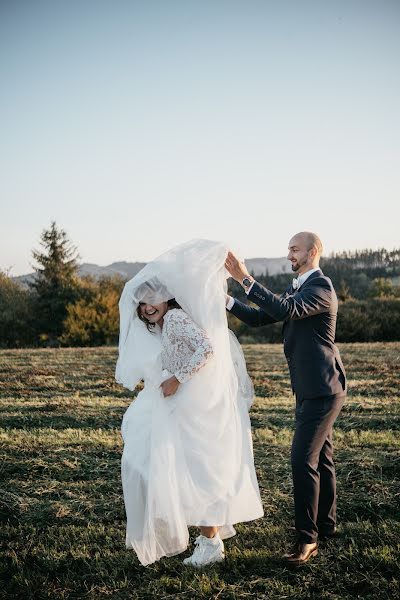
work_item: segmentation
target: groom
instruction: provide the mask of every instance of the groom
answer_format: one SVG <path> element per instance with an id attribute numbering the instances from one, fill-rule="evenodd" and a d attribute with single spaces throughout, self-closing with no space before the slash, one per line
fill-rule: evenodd
<path id="1" fill-rule="evenodd" d="M 231 276 L 243 286 L 249 299 L 261 309 L 252 308 L 228 296 L 227 309 L 242 321 L 251 326 L 260 326 L 283 321 L 284 349 L 290 373 L 292 389 L 296 396 L 296 426 L 292 444 L 291 457 L 295 511 L 295 523 L 298 539 L 293 548 L 282 557 L 287 564 L 298 566 L 304 564 L 318 552 L 318 538 L 330 538 L 336 534 L 336 480 L 333 460 L 332 427 L 343 405 L 346 394 L 346 382 L 345 371 L 335 341 L 336 320 L 338 307 L 337 297 L 330 279 L 324 275 L 319 267 L 322 245 L 318 236 L 310 232 L 300 232 L 290 240 L 288 258 L 297 277 L 280 298 L 256 282 L 243 264 L 229 251 L 225 265 Z"/>

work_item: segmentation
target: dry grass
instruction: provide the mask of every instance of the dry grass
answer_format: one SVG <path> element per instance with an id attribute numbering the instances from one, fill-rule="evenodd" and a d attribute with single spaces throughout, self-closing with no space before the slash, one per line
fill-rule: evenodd
<path id="1" fill-rule="evenodd" d="M 257 397 L 252 410 L 256 462 L 266 516 L 257 522 L 238 526 L 238 536 L 226 543 L 227 557 L 225 563 L 200 573 L 182 568 L 181 557 L 165 559 L 145 570 L 124 546 L 124 512 L 120 480 L 121 440 L 119 430 L 122 416 L 132 396 L 114 383 L 113 373 L 117 352 L 114 348 L 0 351 L 1 468 L 0 497 L 2 552 L 1 574 L 4 579 L 0 597 L 20 599 L 137 599 L 141 598 L 299 599 L 399 598 L 399 524 L 400 402 L 398 388 L 400 369 L 400 344 L 344 344 L 341 349 L 350 379 L 350 394 L 335 431 L 341 537 L 322 547 L 318 558 L 299 571 L 288 571 L 278 559 L 290 538 L 287 531 L 292 519 L 292 503 L 289 454 L 293 423 L 293 404 L 285 362 L 280 345 L 255 345 L 244 347 L 250 372 L 255 382 Z"/>

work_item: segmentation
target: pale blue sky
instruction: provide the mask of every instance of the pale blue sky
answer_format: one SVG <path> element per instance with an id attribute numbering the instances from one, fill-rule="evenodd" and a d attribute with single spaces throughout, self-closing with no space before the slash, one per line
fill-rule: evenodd
<path id="1" fill-rule="evenodd" d="M 197 236 L 225 241 L 246 257 L 285 255 L 289 237 L 298 230 L 309 229 L 319 233 L 328 252 L 335 250 L 400 246 L 400 67 L 400 0 L 206 1 L 1 0 L 0 7 L 0 118 L 1 200 L 0 267 L 16 275 L 31 271 L 31 249 L 38 246 L 39 233 L 54 220 L 65 229 L 78 247 L 82 261 L 108 264 L 117 260 L 149 260 L 171 246 Z"/>

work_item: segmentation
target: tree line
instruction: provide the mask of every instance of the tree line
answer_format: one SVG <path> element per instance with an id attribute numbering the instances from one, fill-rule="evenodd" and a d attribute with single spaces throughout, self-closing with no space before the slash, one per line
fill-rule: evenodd
<path id="1" fill-rule="evenodd" d="M 104 276 L 99 278 L 77 276 L 79 254 L 65 232 L 54 223 L 42 232 L 40 240 L 40 250 L 33 250 L 33 257 L 36 262 L 34 280 L 24 287 L 5 273 L 0 271 L 0 347 L 71 346 L 117 345 L 119 330 L 118 303 L 125 281 L 121 276 Z M 321 267 L 326 275 L 331 278 L 340 301 L 337 329 L 337 341 L 343 342 L 400 341 L 400 286 L 395 284 L 400 278 L 400 250 L 382 250 L 366 250 L 333 254 L 322 260 Z M 228 315 L 228 323 L 242 343 L 280 342 L 282 325 L 277 324 L 255 329 L 245 325 L 232 316 Z M 289 284 L 293 275 L 285 273 L 270 275 L 266 273 L 256 279 L 279 295 Z M 243 290 L 239 284 L 230 279 L 229 293 L 246 302 Z"/>
<path id="2" fill-rule="evenodd" d="M 0 347 L 48 346 L 52 347 L 65 346 L 86 346 L 109 345 L 118 343 L 119 322 L 118 302 L 125 282 L 123 278 L 118 276 L 107 276 L 97 279 L 90 276 L 79 277 L 77 273 L 79 256 L 76 248 L 68 238 L 67 234 L 53 222 L 49 228 L 43 231 L 40 240 L 40 249 L 32 252 L 36 262 L 34 279 L 26 288 L 4 273 L 0 273 Z"/>

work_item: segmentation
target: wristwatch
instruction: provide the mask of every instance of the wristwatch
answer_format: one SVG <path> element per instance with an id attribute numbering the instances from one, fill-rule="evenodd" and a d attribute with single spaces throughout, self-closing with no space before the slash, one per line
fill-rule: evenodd
<path id="1" fill-rule="evenodd" d="M 246 290 L 250 287 L 254 280 L 253 278 L 249 278 L 248 276 L 245 276 L 242 281 L 242 285 L 245 289 Z"/>

